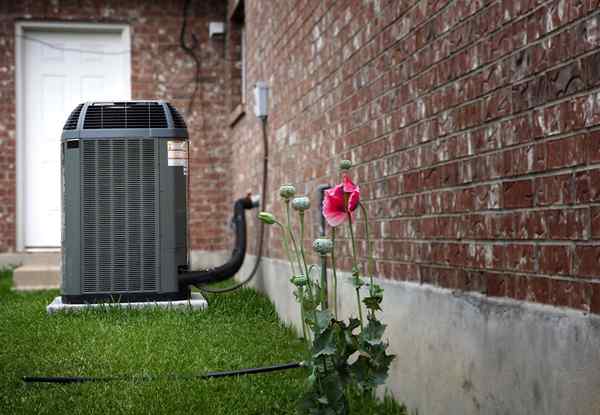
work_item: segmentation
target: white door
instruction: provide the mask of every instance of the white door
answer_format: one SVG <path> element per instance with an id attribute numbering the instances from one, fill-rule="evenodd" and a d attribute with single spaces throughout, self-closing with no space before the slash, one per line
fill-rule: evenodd
<path id="1" fill-rule="evenodd" d="M 24 242 L 25 248 L 47 248 L 60 246 L 61 220 L 60 138 L 63 125 L 71 111 L 81 102 L 96 100 L 130 100 L 129 47 L 123 41 L 122 33 L 112 32 L 53 31 L 25 30 L 22 38 L 23 58 L 23 120 L 22 124 L 24 144 L 23 149 L 23 210 Z"/>

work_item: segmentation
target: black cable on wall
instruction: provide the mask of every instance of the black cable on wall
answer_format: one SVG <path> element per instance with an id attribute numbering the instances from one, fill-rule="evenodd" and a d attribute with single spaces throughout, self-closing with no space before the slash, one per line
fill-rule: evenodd
<path id="1" fill-rule="evenodd" d="M 195 66 L 194 89 L 190 98 L 186 111 L 186 116 L 189 117 L 192 111 L 197 93 L 200 85 L 200 77 L 201 63 L 200 59 L 194 50 L 198 47 L 198 39 L 194 33 L 191 34 L 192 44 L 188 45 L 186 41 L 186 32 L 190 6 L 191 6 L 192 0 L 185 0 L 183 10 L 183 19 L 180 34 L 180 47 L 194 60 Z"/>

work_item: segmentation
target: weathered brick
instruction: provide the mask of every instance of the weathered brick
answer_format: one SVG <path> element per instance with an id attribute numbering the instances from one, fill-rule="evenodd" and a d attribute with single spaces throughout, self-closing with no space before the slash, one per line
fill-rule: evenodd
<path id="1" fill-rule="evenodd" d="M 563 280 L 551 280 L 550 285 L 551 294 L 550 303 L 557 306 L 569 307 L 585 311 L 590 311 L 590 302 L 591 298 L 590 293 L 592 289 L 591 285 L 587 283 Z"/>
<path id="2" fill-rule="evenodd" d="M 526 299 L 529 301 L 546 304 L 549 304 L 551 299 L 550 292 L 550 285 L 552 280 L 548 278 L 530 276 L 532 277 L 527 277 L 527 295 Z"/>
<path id="3" fill-rule="evenodd" d="M 502 206 L 505 208 L 517 208 L 532 207 L 534 198 L 532 180 L 522 180 L 520 181 L 516 181 L 504 182 L 502 185 L 502 198 L 503 202 Z"/>
<path id="4" fill-rule="evenodd" d="M 575 184 L 576 202 L 581 203 L 595 202 L 600 200 L 600 169 L 581 171 L 575 174 Z"/>
<path id="5" fill-rule="evenodd" d="M 585 134 L 547 142 L 547 169 L 555 169 L 580 165 L 586 163 L 587 158 L 586 145 L 587 142 Z"/>
<path id="6" fill-rule="evenodd" d="M 574 197 L 573 190 L 575 182 L 573 174 L 558 174 L 560 175 L 539 177 L 535 179 L 535 184 L 534 184 L 537 203 L 539 206 L 562 205 L 573 203 Z"/>
<path id="7" fill-rule="evenodd" d="M 545 274 L 556 275 L 566 275 L 570 274 L 571 268 L 571 251 L 569 246 L 546 245 L 540 247 L 539 262 L 539 271 Z"/>
<path id="8" fill-rule="evenodd" d="M 600 246 L 588 245 L 578 245 L 575 247 L 574 270 L 574 274 L 579 276 L 588 277 L 593 277 L 597 278 L 600 274 Z"/>
<path id="9" fill-rule="evenodd" d="M 535 250 L 535 246 L 531 244 L 508 244 L 505 249 L 505 268 L 511 270 L 533 272 L 535 269 L 535 261 L 536 257 Z"/>
<path id="10" fill-rule="evenodd" d="M 486 286 L 487 290 L 486 293 L 488 296 L 501 297 L 506 295 L 506 280 L 504 274 L 492 273 L 486 273 L 486 278 L 487 282 Z"/>
<path id="11" fill-rule="evenodd" d="M 590 286 L 591 286 L 590 291 L 591 291 L 590 296 L 590 311 L 593 313 L 600 314 L 600 283 L 591 283 Z"/>
<path id="12" fill-rule="evenodd" d="M 600 239 L 600 207 L 596 206 L 595 206 L 591 208 L 591 238 L 596 239 Z"/>

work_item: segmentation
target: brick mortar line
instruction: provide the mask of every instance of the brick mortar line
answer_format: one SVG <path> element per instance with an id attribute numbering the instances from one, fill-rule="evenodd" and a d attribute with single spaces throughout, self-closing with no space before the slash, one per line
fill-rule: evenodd
<path id="1" fill-rule="evenodd" d="M 382 262 L 393 264 L 414 265 L 419 266 L 423 265 L 432 268 L 454 271 L 463 271 L 479 273 L 484 272 L 486 273 L 507 275 L 525 277 L 542 278 L 550 280 L 556 280 L 580 283 L 600 284 L 600 278 L 591 277 L 548 274 L 523 271 L 511 271 L 483 268 L 461 267 L 450 267 L 442 264 L 427 262 L 427 263 L 404 261 L 398 261 L 382 260 Z M 379 277 L 383 279 L 391 279 L 398 280 L 395 278 L 390 278 L 382 277 L 379 273 Z M 419 282 L 422 284 L 432 284 L 424 282 L 423 283 L 419 277 Z M 457 288 L 457 290 L 464 291 L 464 290 Z"/>
<path id="2" fill-rule="evenodd" d="M 328 65 L 335 55 L 340 54 L 341 58 L 340 62 L 343 64 L 353 58 L 364 46 L 372 41 L 374 41 L 375 37 L 396 23 L 414 9 L 419 7 L 421 0 L 417 0 L 402 13 L 391 22 L 386 25 L 382 25 L 379 31 L 375 32 L 367 39 L 366 38 L 363 46 L 356 51 L 353 51 L 346 61 L 343 58 L 343 51 L 344 47 L 353 42 L 353 38 L 359 33 L 361 33 L 365 30 L 364 26 L 359 28 L 357 31 L 348 36 L 348 40 L 344 43 L 340 42 L 340 48 L 336 49 L 336 52 L 327 57 L 324 65 Z M 325 75 L 318 81 L 314 88 L 323 83 L 333 74 L 338 72 L 343 73 L 342 66 L 340 65 L 330 65 L 336 68 Z M 456 0 L 451 0 L 435 14 L 432 18 L 437 17 L 437 14 L 450 6 L 450 4 L 456 3 Z M 381 53 L 374 58 L 368 61 L 365 65 L 371 62 L 378 57 Z M 340 32 L 343 29 L 350 24 L 345 24 L 340 28 Z M 301 96 L 298 100 L 301 100 L 308 95 L 308 93 Z M 345 77 L 341 76 L 341 82 L 350 77 Z M 420 28 L 424 23 L 415 26 L 415 28 Z M 334 22 L 343 18 L 344 17 L 338 17 Z M 428 22 L 430 20 L 424 20 L 424 22 Z M 324 92 L 327 93 L 331 91 L 329 90 Z M 317 100 L 321 98 L 322 94 Z"/>
<path id="3" fill-rule="evenodd" d="M 437 239 L 409 238 L 379 238 L 375 241 L 400 242 L 419 244 L 429 244 L 433 243 L 455 245 L 462 245 L 473 244 L 485 246 L 495 246 L 493 245 L 504 246 L 516 245 L 525 246 L 548 246 L 583 247 L 591 246 L 600 247 L 600 240 L 572 239 L 550 239 L 546 238 L 536 239 L 508 239 L 504 238 L 498 239 L 477 239 L 467 238 L 455 239 L 441 238 Z M 365 241 L 365 238 L 355 238 L 359 241 Z M 346 239 L 340 238 L 340 240 L 348 240 Z"/>
<path id="4" fill-rule="evenodd" d="M 337 49 L 342 56 L 339 65 L 331 65 L 336 68 L 331 71 L 315 84 L 310 90 L 314 90 L 321 84 L 334 74 L 339 73 L 343 75 L 342 65 L 351 59 L 359 52 L 361 48 L 353 52 L 345 61 L 343 58 L 343 51 L 344 47 L 353 41 L 353 37 L 365 29 L 361 28 L 349 38 L 347 42 L 340 45 L 341 47 Z M 403 40 L 414 31 L 422 27 L 451 5 L 456 3 L 456 0 L 451 0 L 443 7 L 435 13 L 428 19 L 424 20 L 419 24 L 410 29 L 406 35 L 390 44 L 384 51 L 379 53 L 371 59 L 364 63 L 358 70 L 359 71 L 375 60 L 386 51 L 395 47 L 396 44 Z M 375 37 L 391 26 L 396 23 L 407 14 L 419 6 L 420 1 L 418 0 L 413 5 L 408 8 L 405 12 L 388 24 L 383 26 L 379 31 L 374 33 L 367 41 L 366 39 L 364 46 L 374 40 Z M 326 91 L 313 102 L 308 103 L 306 106 L 308 107 L 313 105 L 326 94 L 334 90 L 335 86 L 331 90 Z M 294 103 L 300 102 L 311 93 L 307 92 L 296 99 Z M 341 76 L 341 84 L 350 77 Z M 472 15 L 459 21 L 461 23 L 479 12 L 479 11 Z M 328 65 L 330 58 L 323 64 Z M 490 5 L 482 7 L 482 11 Z M 347 26 L 345 24 L 340 30 Z M 331 55 L 331 59 L 335 55 Z M 555 0 L 548 0 L 549 2 Z M 290 121 L 289 118 L 286 123 Z M 343 99 L 340 103 L 344 101 Z"/>
<path id="5" fill-rule="evenodd" d="M 600 124 L 592 128 L 586 128 L 578 130 L 573 130 L 576 132 L 565 133 L 555 136 L 546 137 L 529 142 L 477 154 L 461 157 L 415 169 L 405 170 L 383 176 L 380 178 L 365 182 L 367 183 L 376 184 L 391 178 L 407 174 L 420 172 L 449 165 L 456 163 L 462 163 L 480 158 L 503 153 L 536 145 L 549 143 L 586 134 L 592 134 L 600 131 Z M 484 181 L 472 181 L 468 183 L 478 184 L 497 181 L 504 182 L 514 182 L 524 180 L 534 176 L 534 178 L 545 177 L 552 177 L 563 174 L 573 173 L 577 173 L 576 169 L 583 170 L 587 170 L 595 168 L 597 163 L 582 162 L 576 165 L 545 169 L 539 172 L 502 176 L 497 179 L 493 179 Z M 356 167 L 361 166 L 368 166 L 368 163 L 388 160 L 397 153 L 356 165 Z M 443 188 L 433 188 L 423 192 L 439 190 Z M 457 185 L 452 187 L 445 186 L 444 189 L 461 186 Z M 379 200 L 384 198 L 374 198 L 368 200 Z M 424 193 L 422 192 L 414 192 L 409 194 Z M 589 169 L 581 166 L 591 166 Z"/>
<path id="6" fill-rule="evenodd" d="M 514 49 L 498 58 L 478 67 L 440 85 L 422 95 L 420 95 L 407 101 L 395 110 L 390 111 L 379 118 L 375 120 L 384 118 L 386 114 L 391 114 L 403 107 L 406 107 L 418 100 L 431 95 L 440 90 L 450 85 L 468 78 L 475 74 L 480 73 L 500 62 L 508 59 L 527 49 L 527 48 L 547 41 L 551 36 L 555 36 L 576 26 L 584 21 L 600 14 L 600 9 L 587 14 L 564 25 L 546 34 L 535 41 L 528 43 L 520 48 Z M 438 118 L 434 116 L 445 112 L 463 107 L 484 99 L 496 92 L 510 85 L 516 85 L 531 79 L 539 75 L 568 65 L 574 61 L 590 55 L 597 52 L 597 48 L 574 56 L 568 61 L 564 61 L 520 79 L 516 82 L 509 82 L 503 85 L 489 90 L 487 93 L 469 101 L 450 107 L 432 114 L 428 117 L 407 125 L 401 128 L 405 128 L 418 123 Z M 462 52 L 468 48 L 483 42 L 494 35 L 502 28 L 500 28 L 473 43 L 469 44 L 458 50 L 444 59 L 437 62 L 429 67 L 429 71 L 435 65 L 444 62 L 449 59 Z M 353 111 L 351 115 L 369 106 L 372 102 L 385 95 L 390 93 L 391 89 L 373 98 L 367 103 Z M 393 90 L 397 90 L 402 86 L 417 78 L 427 72 L 427 70 L 423 70 L 399 85 L 395 86 Z M 333 106 L 320 112 L 326 112 L 343 103 L 353 98 L 355 94 L 352 94 Z M 373 84 L 386 75 L 383 74 L 362 88 L 365 88 Z M 540 107 L 536 106 L 511 115 L 515 116 Z M 489 121 L 493 122 L 506 117 L 499 117 Z M 348 134 L 354 131 L 358 127 L 345 132 Z M 551 102 L 561 101 L 559 99 Z M 388 70 L 393 71 L 394 67 Z"/>
<path id="7" fill-rule="evenodd" d="M 438 11 L 430 18 L 417 25 L 401 38 L 394 41 L 389 46 L 378 53 L 372 58 L 367 61 L 352 75 L 342 78 L 341 83 L 345 82 L 357 73 L 366 68 L 388 51 L 393 49 L 397 49 L 399 43 L 403 41 L 415 31 L 420 29 L 433 20 L 442 12 L 452 4 L 456 4 L 456 1 L 451 1 L 443 8 Z M 436 40 L 448 35 L 456 29 L 461 28 L 493 5 L 495 3 L 491 2 L 474 13 L 458 21 L 457 25 L 447 30 L 433 39 Z M 425 73 L 436 65 L 452 57 L 458 52 L 471 45 L 475 45 L 477 43 L 471 43 L 466 45 L 444 58 L 432 64 L 421 72 L 406 80 L 405 82 L 412 80 Z M 398 21 L 405 15 L 401 15 L 391 23 L 385 26 L 378 32 L 372 35 L 371 38 L 367 39 L 362 47 L 366 47 L 370 43 L 375 41 L 375 37 L 380 34 Z M 368 87 L 385 75 L 382 75 L 363 87 Z M 359 52 L 355 50 L 346 61 L 342 60 L 342 64 L 346 62 Z M 312 104 L 320 99 L 326 94 L 336 88 L 332 88 L 316 99 Z M 426 48 L 429 43 L 414 52 L 413 55 Z M 390 67 L 389 71 L 392 71 L 402 65 L 398 65 Z M 330 74 L 338 71 L 342 72 L 341 65 L 334 71 L 330 72 Z M 351 39 L 342 46 L 342 48 L 353 40 Z M 348 100 L 352 95 L 342 100 L 341 102 Z M 303 98 L 309 94 L 306 94 L 301 97 Z M 550 2 L 556 0 L 547 0 Z M 402 63 L 406 62 L 403 59 Z"/>
<path id="8" fill-rule="evenodd" d="M 538 173 L 534 172 L 519 176 L 509 176 L 475 182 L 470 182 L 467 184 L 459 184 L 452 186 L 445 186 L 433 188 L 415 192 L 404 192 L 399 195 L 393 195 L 376 199 L 369 199 L 369 201 L 377 201 L 388 200 L 400 196 L 416 196 L 426 194 L 456 190 L 462 190 L 490 185 L 498 185 L 506 183 L 512 183 L 539 178 L 556 176 L 567 173 L 571 173 L 575 174 L 581 172 L 595 170 L 600 168 L 600 162 L 590 163 L 581 166 L 575 166 L 562 168 L 554 170 L 550 174 L 545 171 Z M 414 170 L 410 173 L 420 172 L 424 170 Z M 506 209 L 500 207 L 497 209 Z M 396 177 L 394 176 L 385 176 L 388 177 Z M 402 173 L 397 174 L 401 175 Z"/>
<path id="9" fill-rule="evenodd" d="M 516 83 L 511 83 L 494 89 L 489 92 L 468 101 L 447 108 L 432 114 L 432 116 L 420 119 L 405 126 L 373 138 L 366 142 L 356 145 L 351 148 L 356 148 L 385 138 L 389 135 L 407 128 L 439 118 L 435 116 L 470 105 L 478 101 L 482 101 L 489 97 L 499 90 L 522 83 L 525 81 L 534 79 L 536 77 L 570 65 L 575 61 L 579 60 L 598 53 L 598 49 L 594 49 L 574 56 L 570 61 L 564 61 L 540 71 L 529 77 L 521 79 Z M 586 92 L 594 91 L 598 90 L 598 87 L 568 95 L 549 101 L 539 105 L 526 108 L 519 112 L 510 114 L 503 117 L 497 117 L 476 126 L 457 131 L 446 135 L 439 136 L 430 140 L 420 142 L 414 145 L 403 148 L 396 151 L 412 149 L 424 146 L 436 141 L 447 141 L 468 131 L 479 128 L 483 129 L 487 126 L 527 115 L 531 115 L 534 111 L 547 108 L 575 98 L 580 98 L 586 95 Z M 391 111 L 380 117 L 369 121 L 385 120 L 386 116 L 393 115 L 395 111 Z M 385 93 L 377 97 L 361 108 L 371 104 L 376 99 L 383 97 Z M 348 132 L 348 134 L 356 130 L 361 127 L 356 127 Z M 414 99 L 404 104 L 401 108 L 410 104 Z M 357 109 L 352 114 L 357 113 L 363 109 Z"/>
<path id="10" fill-rule="evenodd" d="M 594 133 L 600 130 L 600 124 L 595 124 L 592 126 L 566 132 L 549 135 L 529 141 L 508 146 L 492 149 L 478 153 L 452 159 L 418 168 L 406 170 L 384 176 L 385 177 L 392 177 L 397 175 L 418 172 L 451 164 L 458 162 L 470 161 L 483 156 L 487 156 L 501 153 L 512 150 L 529 147 L 538 143 L 545 143 L 559 140 L 565 138 L 586 133 Z M 553 102 L 536 107 L 527 112 L 532 112 L 558 105 L 564 102 L 600 93 L 600 86 Z M 356 164 L 355 167 L 366 166 L 373 162 L 384 161 L 402 152 L 413 150 L 429 145 L 437 141 L 434 139 L 388 153 L 383 157 Z M 445 138 L 446 141 L 463 134 L 467 134 L 477 130 L 489 128 L 491 124 L 480 124 L 480 125 L 465 129 Z M 368 142 L 362 143 L 351 148 L 351 151 L 366 145 L 388 140 L 394 132 L 390 132 L 375 139 Z M 509 116 L 499 119 L 494 120 L 494 124 L 499 123 L 517 118 L 524 114 L 513 116 Z M 509 177 L 521 177 L 519 176 L 506 176 Z"/>
<path id="11" fill-rule="evenodd" d="M 519 213 L 531 213 L 553 211 L 576 210 L 582 210 L 600 207 L 599 203 L 585 203 L 587 204 L 575 205 L 561 205 L 553 208 L 547 207 L 520 208 L 502 209 L 488 209 L 473 211 L 449 212 L 442 212 L 438 214 L 433 213 L 429 214 L 419 215 L 391 216 L 371 218 L 372 221 L 377 223 L 391 221 L 424 219 L 441 218 L 449 218 L 461 216 L 470 216 L 479 215 L 484 216 L 503 215 L 501 214 L 507 215 Z M 364 222 L 357 218 L 357 223 L 362 223 Z"/>
<path id="12" fill-rule="evenodd" d="M 495 124 L 532 114 L 536 111 L 557 105 L 575 98 L 581 98 L 592 93 L 600 92 L 600 88 L 597 87 L 555 99 L 536 106 L 530 107 L 516 113 L 512 112 L 507 115 L 494 118 L 477 125 L 460 130 L 425 141 L 398 150 L 390 154 L 393 154 L 400 151 L 418 148 L 436 141 L 447 141 L 459 135 L 488 127 Z M 521 79 L 518 83 L 509 83 L 491 90 L 487 93 L 478 97 L 444 109 L 435 113 L 428 117 L 419 119 L 402 127 L 387 132 L 375 137 L 368 141 L 350 147 L 350 149 L 358 148 L 367 144 L 373 143 L 386 138 L 389 135 L 426 122 L 438 119 L 441 114 L 468 106 L 479 101 L 483 101 L 488 98 L 496 92 L 509 86 L 519 84 L 531 77 Z M 597 48 L 572 57 L 572 60 L 560 63 L 538 72 L 530 78 L 570 65 L 575 61 L 599 52 Z M 401 108 L 406 107 L 422 97 L 430 94 L 430 92 L 415 99 L 408 101 L 396 110 L 386 113 L 380 117 L 368 120 L 370 122 L 384 120 L 391 116 Z M 352 112 L 350 117 L 343 118 L 348 119 L 356 113 L 365 109 L 374 101 L 390 92 L 389 91 L 376 97 L 360 108 Z M 351 134 L 366 125 L 364 123 L 347 131 L 345 135 Z M 456 83 L 454 81 L 449 81 L 445 86 Z M 502 148 L 512 148 L 510 146 Z"/>
<path id="13" fill-rule="evenodd" d="M 578 23 L 598 13 L 598 10 L 583 16 L 551 31 L 547 32 L 536 40 L 526 44 L 520 48 L 512 50 L 492 61 L 473 69 L 462 75 L 456 78 L 438 86 L 427 93 L 427 95 L 450 84 L 468 77 L 475 73 L 479 73 L 498 62 L 508 58 L 529 47 L 541 43 L 550 37 L 567 30 Z M 396 89 L 400 86 L 406 84 L 431 70 L 435 66 L 453 58 L 455 56 L 470 48 L 491 38 L 508 25 L 523 20 L 556 0 L 549 0 L 532 9 L 528 12 L 516 18 L 503 23 L 496 30 L 492 31 L 477 39 L 475 42 L 467 44 L 453 52 L 444 58 L 434 63 L 415 74 L 404 82 L 398 85 Z M 380 52 L 374 57 L 362 65 L 358 71 L 361 70 L 391 49 L 397 48 L 399 43 L 403 41 L 415 30 L 419 29 L 432 19 L 429 19 L 416 26 L 400 39 L 395 41 L 387 48 Z M 442 33 L 446 34 L 451 33 L 455 29 L 460 28 L 493 6 L 493 1 L 476 12 L 459 21 L 459 23 L 450 30 Z M 413 55 L 423 50 L 428 47 L 429 41 L 424 46 L 414 51 Z M 381 76 L 364 86 L 366 87 L 371 85 L 381 78 Z M 400 64 L 390 68 L 390 72 L 402 65 Z M 353 94 L 340 102 L 351 99 Z M 439 39 L 443 36 L 439 36 L 434 39 Z M 389 25 L 382 29 L 383 32 Z M 341 81 L 351 78 L 347 77 Z M 501 5 L 501 1 L 496 3 Z M 492 92 L 500 88 L 489 91 Z M 414 101 L 413 99 L 407 103 Z"/>
<path id="14" fill-rule="evenodd" d="M 272 31 L 272 38 L 278 39 L 270 49 L 275 51 L 275 53 L 268 55 L 267 59 L 275 60 L 272 58 L 290 56 L 293 52 L 293 46 L 289 43 L 293 37 L 292 35 L 288 36 L 290 40 L 286 43 L 284 45 L 278 46 L 280 39 L 284 39 L 284 36 L 275 36 L 275 31 Z M 324 17 L 327 13 L 340 3 L 334 1 L 331 5 L 311 27 L 315 27 Z M 298 44 L 302 44 L 306 40 L 308 40 L 308 45 L 315 42 L 310 41 L 311 31 L 307 29 L 307 34 L 295 42 Z M 317 1 L 317 4 L 306 19 L 302 22 L 296 31 L 302 30 L 303 25 L 308 21 L 310 17 L 319 7 Z M 284 52 L 284 48 L 289 46 L 290 50 L 285 56 Z M 299 97 L 295 102 L 301 101 L 306 94 Z M 350 22 L 340 28 L 340 30 L 350 24 Z M 317 82 L 313 89 L 321 82 Z M 305 78 L 308 79 L 309 75 Z M 269 37 L 265 37 L 266 40 Z M 286 120 L 287 123 L 290 120 Z M 335 71 L 330 72 L 334 73 Z"/>
<path id="15" fill-rule="evenodd" d="M 319 3 L 317 1 L 316 4 L 312 10 L 306 14 L 306 18 L 302 21 L 302 12 L 298 12 L 296 17 L 289 25 L 285 26 L 287 18 L 277 19 L 279 21 L 283 21 L 284 23 L 280 23 L 277 28 L 271 24 L 271 29 L 269 34 L 261 37 L 265 39 L 262 43 L 266 45 L 267 39 L 275 39 L 275 42 L 270 49 L 276 52 L 273 56 L 279 56 L 278 50 L 282 53 L 286 46 L 295 38 L 295 34 L 301 30 L 304 24 L 310 17 L 318 7 Z M 279 45 L 286 36 L 275 36 L 276 31 L 287 26 L 288 29 L 298 22 L 300 21 L 297 28 L 295 28 L 293 32 L 281 29 L 287 35 L 287 42 L 280 46 Z M 290 10 L 294 9 L 292 5 L 286 13 L 280 13 L 274 16 L 280 17 L 283 15 L 289 16 Z M 307 2 L 304 8 L 308 8 L 309 3 Z M 277 2 L 273 2 L 272 4 L 277 4 Z M 335 1 L 331 6 L 335 5 Z M 261 15 L 265 15 L 264 11 Z M 279 9 L 283 11 L 283 8 Z"/>
<path id="16" fill-rule="evenodd" d="M 382 222 L 402 220 L 430 219 L 437 218 L 446 218 L 470 216 L 476 215 L 485 216 L 504 214 L 508 215 L 516 213 L 531 213 L 553 211 L 578 210 L 590 209 L 596 207 L 600 208 L 600 202 L 592 203 L 594 202 L 581 205 L 573 204 L 568 204 L 545 206 L 526 208 L 500 209 L 489 209 L 477 211 L 453 212 L 444 212 L 437 214 L 409 215 L 397 217 L 370 218 L 370 222 L 377 223 Z M 364 223 L 359 217 L 356 221 L 358 223 Z M 364 204 L 369 204 L 372 200 L 361 202 Z"/>
<path id="17" fill-rule="evenodd" d="M 356 164 L 356 166 L 367 165 L 375 161 L 385 160 L 401 152 L 422 148 L 437 142 L 442 144 L 462 135 L 500 125 L 501 123 L 525 116 L 532 116 L 536 112 L 574 99 L 583 98 L 600 92 L 600 87 L 596 87 L 542 104 L 517 113 L 512 113 L 503 117 L 494 118 L 488 122 L 470 127 L 445 135 L 439 136 L 433 139 L 419 142 L 412 146 L 404 147 L 388 153 L 383 157 Z M 438 167 L 458 161 L 464 161 L 485 155 L 489 155 L 509 150 L 525 147 L 535 143 L 555 140 L 588 131 L 593 132 L 597 131 L 597 126 L 593 126 L 562 133 L 554 134 L 526 142 L 488 150 L 479 153 L 446 160 L 442 162 L 430 165 L 426 168 Z M 391 130 L 368 141 L 349 147 L 350 151 L 364 146 L 382 141 L 388 140 L 392 134 L 422 123 L 433 120 L 439 117 L 431 117 L 422 119 L 395 130 Z M 454 110 L 482 100 L 490 95 L 491 93 L 468 102 L 451 107 L 441 112 Z M 365 126 L 365 123 L 348 131 L 341 137 L 334 139 L 339 140 Z M 375 121 L 385 120 L 389 115 L 369 120 L 369 124 Z M 579 58 L 584 57 L 598 52 L 594 50 L 577 56 Z M 558 67 L 553 67 L 541 72 L 551 71 Z M 412 172 L 420 170 L 416 168 L 404 172 Z M 328 128 L 319 131 L 324 134 L 328 129 Z M 293 145 L 301 145 L 306 143 L 298 142 Z M 494 92 L 504 87 L 494 89 Z M 565 66 L 571 63 L 558 65 Z M 393 176 L 393 174 L 384 177 Z"/>
<path id="18" fill-rule="evenodd" d="M 452 0 L 447 2 L 444 6 L 437 11 L 409 29 L 407 33 L 402 37 L 391 42 L 389 46 L 378 53 L 371 59 L 364 63 L 359 70 L 367 66 L 381 56 L 388 50 L 397 48 L 400 43 L 404 41 L 413 33 L 419 30 L 428 24 L 452 6 L 456 5 L 457 0 Z M 433 40 L 437 40 L 450 33 L 455 29 L 463 26 L 470 20 L 492 6 L 495 3 L 502 5 L 500 0 L 496 0 L 485 5 L 475 12 L 458 20 L 456 25 L 448 28 L 447 30 L 440 33 L 440 36 L 436 36 Z M 399 23 L 399 21 L 415 8 L 419 7 L 419 0 L 414 5 L 403 14 L 381 28 L 378 32 L 373 34 L 370 38 L 366 39 L 363 47 L 373 41 L 374 43 L 376 37 L 395 24 Z M 429 43 L 428 41 L 423 47 L 414 51 L 413 55 L 424 49 Z M 348 57 L 347 61 L 356 55 L 359 51 L 355 51 Z M 353 40 L 351 37 L 346 43 L 342 45 L 342 49 Z M 556 0 L 547 0 L 548 3 Z M 344 78 L 348 80 L 351 76 Z"/>

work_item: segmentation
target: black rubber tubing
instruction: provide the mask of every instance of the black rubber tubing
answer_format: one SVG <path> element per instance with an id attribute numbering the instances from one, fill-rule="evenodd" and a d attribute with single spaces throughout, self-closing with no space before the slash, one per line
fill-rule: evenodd
<path id="1" fill-rule="evenodd" d="M 204 292 L 220 294 L 218 293 L 227 293 L 238 289 L 244 286 L 254 278 L 262 261 L 265 227 L 264 223 L 261 220 L 258 225 L 257 239 L 256 243 L 257 247 L 257 255 L 252 269 L 248 275 L 240 281 L 231 286 L 223 288 L 212 288 L 202 284 L 194 284 L 197 288 Z M 263 156 L 262 177 L 261 200 L 260 205 L 261 211 L 266 211 L 266 196 L 268 189 L 268 161 L 269 157 L 267 127 L 267 118 L 263 117 L 261 120 L 261 124 L 263 143 Z"/>
<path id="2" fill-rule="evenodd" d="M 209 372 L 202 374 L 180 375 L 182 374 L 164 375 L 119 375 L 103 377 L 83 376 L 26 376 L 22 378 L 23 382 L 28 383 L 47 383 L 66 384 L 96 382 L 125 381 L 145 381 L 168 380 L 207 380 L 212 378 L 216 378 L 240 376 L 273 372 L 299 368 L 303 366 L 303 362 L 294 362 L 290 363 L 258 368 L 249 368 L 236 370 L 226 371 Z"/>
<path id="3" fill-rule="evenodd" d="M 202 270 L 182 270 L 179 275 L 179 283 L 186 285 L 204 284 L 222 281 L 230 278 L 238 272 L 242 265 L 245 257 L 246 249 L 246 229 L 245 210 L 254 208 L 255 206 L 250 197 L 246 197 L 237 200 L 234 205 L 234 212 L 232 222 L 235 228 L 235 241 L 233 250 L 230 259 L 223 265 L 213 268 Z"/>

